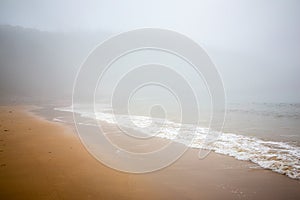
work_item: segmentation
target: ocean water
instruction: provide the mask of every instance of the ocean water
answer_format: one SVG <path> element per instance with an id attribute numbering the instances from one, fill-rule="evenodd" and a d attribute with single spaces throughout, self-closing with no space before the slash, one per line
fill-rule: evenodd
<path id="1" fill-rule="evenodd" d="M 183 124 L 166 119 L 157 118 L 153 118 L 146 116 L 113 115 L 109 106 L 105 104 L 98 105 L 97 112 L 93 113 L 87 111 L 88 109 L 84 106 L 78 107 L 73 111 L 84 118 L 92 119 L 111 124 L 118 124 L 119 127 L 131 129 L 141 133 L 141 137 L 149 136 L 150 137 L 156 137 L 168 139 L 184 144 L 192 148 L 202 149 L 210 149 L 215 152 L 221 154 L 231 156 L 239 160 L 245 160 L 253 162 L 263 168 L 271 170 L 278 173 L 286 175 L 291 178 L 300 180 L 300 104 L 284 104 L 251 103 L 247 104 L 229 104 L 225 124 L 222 132 L 213 133 L 219 137 L 213 142 L 209 144 L 205 144 L 205 139 L 210 132 L 208 127 L 197 126 L 190 124 Z M 70 107 L 55 108 L 55 110 L 69 112 L 74 110 Z M 57 117 L 55 121 L 65 122 L 65 119 Z M 180 129 L 182 134 L 178 134 Z"/>

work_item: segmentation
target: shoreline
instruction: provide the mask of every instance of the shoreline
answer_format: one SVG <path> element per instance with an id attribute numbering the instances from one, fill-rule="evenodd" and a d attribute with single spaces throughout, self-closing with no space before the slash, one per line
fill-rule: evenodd
<path id="1" fill-rule="evenodd" d="M 27 110 L 28 106 L 0 106 L 0 150 L 0 189 L 0 197 L 7 199 L 55 199 L 59 198 L 72 199 L 100 199 L 164 199 L 168 198 L 175 199 L 237 199 L 241 198 L 250 199 L 296 199 L 300 197 L 300 182 L 265 169 L 253 169 L 246 167 L 253 163 L 246 161 L 238 161 L 231 157 L 217 154 L 213 152 L 203 160 L 198 159 L 196 149 L 189 149 L 180 159 L 170 166 L 159 171 L 145 174 L 128 174 L 116 171 L 105 166 L 93 158 L 82 145 L 79 139 L 71 126 L 51 121 Z"/>
<path id="2" fill-rule="evenodd" d="M 272 171 L 276 173 L 285 175 L 292 179 L 300 180 L 299 171 L 300 167 L 299 158 L 300 147 L 289 142 L 284 142 L 280 140 L 271 140 L 261 137 L 256 137 L 249 135 L 245 135 L 233 132 L 231 133 L 223 132 L 212 147 L 212 151 L 218 154 L 229 156 L 241 161 L 250 161 L 254 164 L 256 168 L 260 167 L 261 168 Z M 117 138 L 112 141 L 118 145 L 121 149 L 124 143 L 125 145 L 124 150 L 128 144 L 133 144 L 129 147 L 142 146 L 148 150 L 145 152 L 154 151 L 160 148 L 157 144 L 163 140 L 169 141 L 181 145 L 183 144 L 189 148 L 194 148 L 200 150 L 204 139 L 202 135 L 193 142 L 188 145 L 187 146 L 184 140 L 173 140 L 172 135 L 167 129 L 166 134 L 160 133 L 160 136 L 154 136 L 158 138 L 155 143 L 148 140 L 144 143 L 134 142 L 123 137 L 124 134 L 117 129 L 111 129 L 115 124 L 110 117 L 106 116 L 102 118 L 98 118 L 98 122 L 104 130 L 106 136 L 112 136 L 111 140 L 116 134 Z M 64 124 L 73 124 L 73 117 L 69 108 L 65 109 L 66 108 L 59 109 L 45 108 L 40 110 L 42 116 L 47 116 L 51 113 L 53 113 L 52 117 L 48 120 L 60 122 Z M 93 117 L 83 116 L 81 112 L 75 112 L 77 120 L 79 119 L 81 124 L 87 127 L 92 126 L 98 126 L 95 122 Z M 142 129 L 136 131 L 132 130 L 129 130 L 132 135 L 144 133 Z M 199 127 L 201 128 L 200 132 L 204 132 L 205 127 Z M 149 144 L 155 148 L 149 149 Z M 133 152 L 143 152 L 136 149 Z M 166 144 L 159 146 L 162 147 L 168 144 Z M 108 126 L 108 130 L 104 129 Z M 83 130 L 90 132 L 91 130 Z M 123 141 L 119 138 L 124 138 Z M 98 132 L 98 130 L 94 130 L 94 131 Z"/>

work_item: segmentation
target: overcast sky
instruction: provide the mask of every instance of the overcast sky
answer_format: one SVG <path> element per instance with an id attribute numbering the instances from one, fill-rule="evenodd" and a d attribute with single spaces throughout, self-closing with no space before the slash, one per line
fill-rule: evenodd
<path id="1" fill-rule="evenodd" d="M 246 1 L 238 0 L 216 1 L 212 0 L 182 1 L 168 0 L 164 1 L 160 0 L 145 1 L 139 0 L 116 1 L 112 0 L 89 1 L 53 0 L 49 1 L 31 0 L 18 1 L 14 0 L 0 0 L 0 24 L 18 25 L 42 30 L 70 32 L 77 31 L 103 31 L 115 33 L 142 27 L 155 27 L 171 29 L 187 35 L 202 45 L 208 52 L 220 71 L 225 83 L 228 92 L 234 91 L 241 94 L 248 93 L 243 96 L 248 99 L 255 95 L 263 101 L 266 100 L 300 102 L 299 90 L 300 86 L 300 55 L 300 0 L 251 0 Z M 257 92 L 251 94 L 252 90 Z"/>

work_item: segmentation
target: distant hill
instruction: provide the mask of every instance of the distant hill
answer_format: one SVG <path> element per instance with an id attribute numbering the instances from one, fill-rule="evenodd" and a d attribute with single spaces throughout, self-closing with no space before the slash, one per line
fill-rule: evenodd
<path id="1" fill-rule="evenodd" d="M 110 35 L 104 32 L 100 33 L 64 33 L 48 32 L 25 28 L 5 25 L 0 25 L 0 99 L 8 100 L 12 98 L 21 100 L 30 99 L 45 100 L 52 99 L 71 98 L 72 86 L 77 70 L 84 59 L 95 46 Z"/>

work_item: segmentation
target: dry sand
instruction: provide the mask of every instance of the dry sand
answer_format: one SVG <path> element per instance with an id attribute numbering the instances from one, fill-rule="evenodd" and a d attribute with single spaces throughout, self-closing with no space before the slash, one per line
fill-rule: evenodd
<path id="1" fill-rule="evenodd" d="M 191 149 L 180 159 L 172 165 L 160 171 L 141 175 L 127 174 L 113 170 L 103 165 L 92 157 L 81 144 L 72 127 L 48 121 L 32 114 L 27 111 L 28 107 L 16 106 L 1 106 L 0 111 L 0 199 L 300 199 L 300 181 L 293 180 L 283 175 L 277 174 L 268 170 L 248 168 L 254 165 L 249 162 L 238 161 L 233 158 L 212 153 L 205 160 L 198 160 L 197 155 L 197 150 Z"/>

